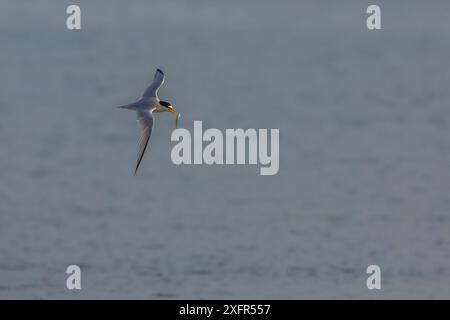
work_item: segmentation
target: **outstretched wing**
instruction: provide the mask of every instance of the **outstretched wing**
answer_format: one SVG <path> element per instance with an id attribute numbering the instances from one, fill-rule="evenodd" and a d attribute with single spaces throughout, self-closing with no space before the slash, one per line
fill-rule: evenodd
<path id="1" fill-rule="evenodd" d="M 139 141 L 138 148 L 137 162 L 134 175 L 136 173 L 141 162 L 148 144 L 149 139 L 153 128 L 154 118 L 151 112 L 147 111 L 143 111 L 139 110 L 137 113 L 137 119 L 140 132 L 140 137 Z"/>
<path id="2" fill-rule="evenodd" d="M 164 82 L 165 76 L 161 69 L 157 69 L 155 74 L 154 77 L 153 83 L 148 87 L 144 93 L 142 98 L 145 99 L 152 98 L 156 98 L 159 89 Z"/>

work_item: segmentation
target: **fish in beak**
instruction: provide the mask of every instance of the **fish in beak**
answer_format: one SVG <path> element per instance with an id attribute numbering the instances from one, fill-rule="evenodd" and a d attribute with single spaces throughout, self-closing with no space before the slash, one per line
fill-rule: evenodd
<path id="1" fill-rule="evenodd" d="M 174 114 L 176 118 L 176 128 L 178 128 L 179 118 L 180 120 L 181 114 L 172 106 L 171 105 L 168 109 L 168 111 Z"/>

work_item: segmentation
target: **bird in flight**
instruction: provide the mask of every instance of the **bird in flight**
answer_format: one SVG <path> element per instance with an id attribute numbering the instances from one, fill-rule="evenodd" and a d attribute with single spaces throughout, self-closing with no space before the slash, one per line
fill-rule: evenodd
<path id="1" fill-rule="evenodd" d="M 170 103 L 159 99 L 158 95 L 158 91 L 164 82 L 165 76 L 162 70 L 157 69 L 154 78 L 153 82 L 145 91 L 140 100 L 136 102 L 121 106 L 118 107 L 135 111 L 136 111 L 138 124 L 140 132 L 140 137 L 138 145 L 138 150 L 137 161 L 134 174 L 136 174 L 143 157 L 149 141 L 150 135 L 151 135 L 154 123 L 154 113 L 163 112 L 169 112 L 174 114 L 176 118 L 176 126 L 178 126 L 178 122 L 180 115 Z"/>

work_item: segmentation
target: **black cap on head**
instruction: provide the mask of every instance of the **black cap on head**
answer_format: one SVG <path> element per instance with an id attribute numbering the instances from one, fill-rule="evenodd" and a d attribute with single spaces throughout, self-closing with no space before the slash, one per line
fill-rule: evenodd
<path id="1" fill-rule="evenodd" d="M 162 101 L 162 100 L 158 103 L 161 103 L 159 104 L 165 107 L 168 108 L 172 105 L 168 102 L 166 101 Z"/>

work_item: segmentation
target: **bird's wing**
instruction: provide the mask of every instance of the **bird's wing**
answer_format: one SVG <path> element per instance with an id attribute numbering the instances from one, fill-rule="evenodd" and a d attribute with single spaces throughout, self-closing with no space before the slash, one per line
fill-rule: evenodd
<path id="1" fill-rule="evenodd" d="M 164 82 L 165 76 L 161 69 L 157 69 L 155 74 L 154 77 L 153 83 L 148 87 L 144 93 L 142 98 L 144 99 L 153 98 L 157 98 L 157 94 L 159 89 Z"/>
<path id="2" fill-rule="evenodd" d="M 140 137 L 139 141 L 138 148 L 137 162 L 134 175 L 136 173 L 141 162 L 148 144 L 149 139 L 153 128 L 154 118 L 151 112 L 147 111 L 139 110 L 137 113 L 137 119 L 140 132 Z"/>

